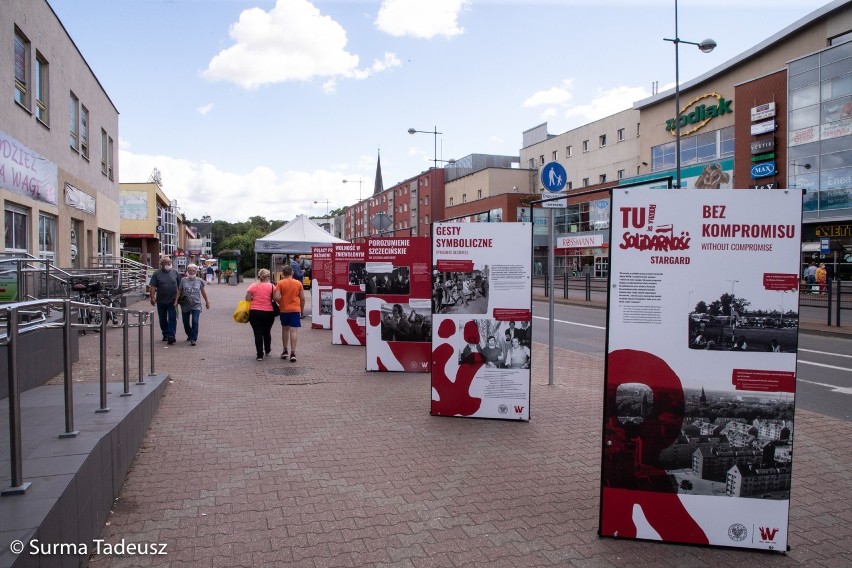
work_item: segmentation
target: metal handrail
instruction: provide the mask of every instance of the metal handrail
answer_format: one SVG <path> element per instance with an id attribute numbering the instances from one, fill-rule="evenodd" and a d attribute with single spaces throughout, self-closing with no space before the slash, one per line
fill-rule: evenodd
<path id="1" fill-rule="evenodd" d="M 62 328 L 63 332 L 64 402 L 65 432 L 59 434 L 60 439 L 75 437 L 80 433 L 74 429 L 73 389 L 72 385 L 71 340 L 73 329 L 100 329 L 99 376 L 100 404 L 96 412 L 108 412 L 107 399 L 107 312 L 123 312 L 123 336 L 122 347 L 124 388 L 120 396 L 130 396 L 129 365 L 129 329 L 138 327 L 138 380 L 135 385 L 144 385 L 143 375 L 144 327 L 150 327 L 150 375 L 154 375 L 154 349 L 153 312 L 135 309 L 97 306 L 67 299 L 43 299 L 0 305 L 0 317 L 5 316 L 6 336 L 0 338 L 0 345 L 5 346 L 7 350 L 10 445 L 11 486 L 1 492 L 1 496 L 25 494 L 32 483 L 23 480 L 23 468 L 21 422 L 21 393 L 18 380 L 19 339 L 22 335 L 44 329 Z M 62 314 L 60 319 L 21 326 L 20 315 L 34 308 L 48 313 L 51 308 Z M 100 324 L 75 323 L 73 313 L 80 309 L 100 309 Z M 131 318 L 135 318 L 136 323 L 131 323 Z"/>

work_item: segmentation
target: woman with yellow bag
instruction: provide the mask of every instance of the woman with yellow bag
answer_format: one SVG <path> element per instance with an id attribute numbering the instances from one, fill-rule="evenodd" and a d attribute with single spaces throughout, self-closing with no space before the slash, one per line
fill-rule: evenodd
<path id="1" fill-rule="evenodd" d="M 253 330 L 256 350 L 256 360 L 260 361 L 271 353 L 271 329 L 275 320 L 273 301 L 274 286 L 270 281 L 270 271 L 264 268 L 259 270 L 256 282 L 249 286 L 244 300 L 251 302 L 249 314 L 249 322 Z"/>

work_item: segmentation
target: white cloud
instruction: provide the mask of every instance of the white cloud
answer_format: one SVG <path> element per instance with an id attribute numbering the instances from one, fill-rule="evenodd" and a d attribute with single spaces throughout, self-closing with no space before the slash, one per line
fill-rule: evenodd
<path id="1" fill-rule="evenodd" d="M 268 12 L 256 7 L 242 12 L 237 22 L 230 27 L 229 34 L 235 44 L 216 54 L 202 74 L 205 78 L 216 81 L 230 81 L 250 90 L 263 85 L 291 81 L 308 81 L 318 77 L 332 79 L 323 83 L 323 91 L 333 92 L 335 78 L 359 78 L 400 65 L 394 54 L 386 54 L 382 63 L 363 70 L 358 68 L 359 56 L 346 51 L 347 37 L 345 29 L 331 17 L 323 15 L 309 0 L 278 0 L 275 6 Z"/>
<path id="2" fill-rule="evenodd" d="M 319 200 L 329 200 L 331 209 L 355 203 L 358 196 L 341 182 L 349 174 L 322 170 L 310 172 L 288 171 L 280 178 L 271 168 L 261 166 L 245 173 L 225 172 L 213 165 L 166 156 L 138 154 L 119 150 L 120 181 L 124 183 L 137 183 L 147 181 L 155 167 L 161 172 L 164 193 L 170 200 L 177 200 L 179 209 L 190 219 L 210 215 L 215 219 L 231 222 L 246 221 L 250 216 L 261 215 L 270 220 L 291 220 L 298 214 L 319 214 L 320 210 L 312 201 Z M 364 192 L 372 191 L 372 185 L 368 189 L 365 181 Z"/>
<path id="3" fill-rule="evenodd" d="M 522 105 L 525 108 L 531 108 L 544 105 L 565 105 L 569 103 L 573 97 L 572 93 L 574 78 L 563 80 L 559 86 L 552 87 L 548 89 L 536 92 L 525 100 Z"/>
<path id="4" fill-rule="evenodd" d="M 208 103 L 208 104 L 201 106 L 196 109 L 202 116 L 206 116 L 207 114 L 211 112 L 214 107 L 214 103 Z"/>
<path id="5" fill-rule="evenodd" d="M 562 80 L 559 85 L 533 93 L 522 103 L 522 107 L 527 108 L 544 107 L 540 114 L 541 118 L 547 120 L 560 116 L 569 119 L 569 127 L 574 127 L 603 118 L 632 107 L 634 102 L 648 97 L 652 94 L 642 87 L 620 86 L 608 89 L 598 88 L 591 96 L 591 100 L 584 104 L 573 104 L 576 95 L 575 91 L 574 78 Z"/>
<path id="6" fill-rule="evenodd" d="M 422 39 L 427 39 L 437 36 L 451 37 L 464 33 L 464 29 L 459 26 L 458 19 L 461 11 L 470 4 L 470 0 L 383 0 L 376 19 L 375 24 L 378 29 L 392 36 L 410 36 Z"/>
<path id="7" fill-rule="evenodd" d="M 583 105 L 570 106 L 564 113 L 565 118 L 576 119 L 578 124 L 594 121 L 627 109 L 631 108 L 634 102 L 651 96 L 650 92 L 641 87 L 620 86 L 610 89 L 602 89 L 598 88 L 590 103 Z"/>

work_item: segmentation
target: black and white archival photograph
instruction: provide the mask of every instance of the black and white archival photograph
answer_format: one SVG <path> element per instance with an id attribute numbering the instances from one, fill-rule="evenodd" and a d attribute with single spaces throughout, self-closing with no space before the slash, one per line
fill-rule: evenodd
<path id="1" fill-rule="evenodd" d="M 324 290 L 319 292 L 320 294 L 320 315 L 331 315 L 332 311 L 332 295 L 333 295 L 331 290 Z"/>
<path id="2" fill-rule="evenodd" d="M 348 284 L 353 286 L 360 285 L 365 285 L 367 276 L 366 266 L 366 262 L 349 262 L 349 273 Z"/>
<path id="3" fill-rule="evenodd" d="M 366 294 L 362 292 L 347 292 L 346 299 L 346 303 L 347 319 L 353 320 L 366 317 Z"/>
<path id="4" fill-rule="evenodd" d="M 459 353 L 459 364 L 469 364 L 484 363 L 484 366 L 494 368 L 505 368 L 528 369 L 531 361 L 530 345 L 532 334 L 530 322 L 500 321 L 492 319 L 475 319 L 476 333 L 469 333 L 467 329 L 465 338 L 466 344 Z"/>
<path id="5" fill-rule="evenodd" d="M 382 265 L 390 270 L 377 272 L 366 271 L 365 289 L 367 294 L 379 294 L 408 295 L 410 292 L 410 268 L 407 266 L 392 267 L 388 265 Z M 379 263 L 371 263 L 375 265 L 379 265 Z"/>
<path id="6" fill-rule="evenodd" d="M 796 353 L 798 345 L 798 307 L 797 296 L 787 291 L 771 291 L 761 290 L 753 296 L 737 295 L 735 289 L 739 281 L 730 281 L 731 291 L 705 298 L 691 294 L 690 311 L 688 315 L 688 345 L 690 349 L 722 351 Z"/>
<path id="7" fill-rule="evenodd" d="M 486 314 L 488 309 L 489 267 L 485 266 L 479 269 L 475 268 L 472 272 L 459 273 L 434 271 L 432 280 L 433 292 L 433 311 L 437 314 Z"/>
<path id="8" fill-rule="evenodd" d="M 431 328 L 431 314 L 428 309 L 419 309 L 413 308 L 407 303 L 386 303 L 381 305 L 381 337 L 383 341 L 431 342 L 432 337 Z"/>

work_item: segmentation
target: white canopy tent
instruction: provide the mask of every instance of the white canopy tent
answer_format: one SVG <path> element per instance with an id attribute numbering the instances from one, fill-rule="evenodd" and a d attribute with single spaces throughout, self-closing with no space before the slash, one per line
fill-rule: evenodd
<path id="1" fill-rule="evenodd" d="M 292 254 L 299 253 L 310 254 L 313 246 L 328 246 L 335 243 L 344 243 L 349 242 L 333 236 L 304 215 L 298 215 L 295 219 L 269 234 L 255 240 L 255 274 L 257 270 L 257 253 Z"/>

